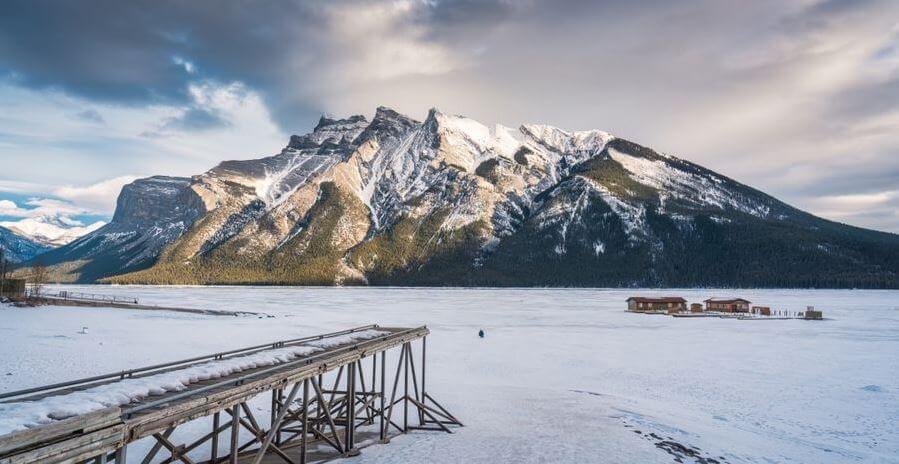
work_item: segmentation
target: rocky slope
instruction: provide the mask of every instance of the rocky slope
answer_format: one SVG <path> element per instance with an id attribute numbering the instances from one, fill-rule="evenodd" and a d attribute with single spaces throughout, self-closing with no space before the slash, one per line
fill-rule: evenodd
<path id="1" fill-rule="evenodd" d="M 0 247 L 4 252 L 4 258 L 10 262 L 15 263 L 28 260 L 50 249 L 50 247 L 19 234 L 7 228 L 0 226 Z"/>
<path id="2" fill-rule="evenodd" d="M 124 187 L 111 224 L 43 257 L 72 280 L 147 283 L 254 283 L 325 284 L 661 286 L 770 286 L 899 287 L 899 236 L 841 225 L 809 215 L 749 187 L 688 162 L 599 131 L 570 132 L 544 125 L 490 128 L 468 118 L 432 111 L 422 123 L 385 108 L 379 108 L 371 122 L 361 115 L 339 120 L 323 118 L 311 133 L 293 137 L 280 154 L 258 160 L 228 161 L 193 179 L 151 177 Z"/>

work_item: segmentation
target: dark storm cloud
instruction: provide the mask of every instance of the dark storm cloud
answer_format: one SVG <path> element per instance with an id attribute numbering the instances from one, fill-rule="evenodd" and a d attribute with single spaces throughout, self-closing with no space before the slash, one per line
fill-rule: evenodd
<path id="1" fill-rule="evenodd" d="M 79 95 L 99 100 L 134 101 L 179 97 L 186 79 L 171 62 L 170 54 L 176 45 L 161 33 L 171 23 L 168 19 L 140 5 L 121 2 L 52 2 L 10 1 L 0 6 L 0 63 L 18 84 L 35 88 L 54 87 Z"/>
<path id="2" fill-rule="evenodd" d="M 185 57 L 195 63 L 201 76 L 214 79 L 243 81 L 261 90 L 272 100 L 276 100 L 278 65 L 303 42 L 295 42 L 298 32 L 314 33 L 317 11 L 301 3 L 277 2 L 222 2 L 211 8 L 207 2 L 114 1 L 89 0 L 82 2 L 12 1 L 0 3 L 0 69 L 14 82 L 25 87 L 60 89 L 71 94 L 99 101 L 137 105 L 160 102 L 188 102 L 187 83 L 196 78 L 176 61 L 176 57 Z"/>
<path id="3" fill-rule="evenodd" d="M 327 66 L 329 58 L 323 45 L 326 7 L 370 3 L 362 2 L 223 2 L 212 7 L 206 2 L 88 0 L 83 2 L 13 1 L 0 3 L 0 72 L 16 84 L 36 89 L 53 88 L 94 100 L 138 105 L 153 102 L 187 102 L 186 85 L 197 77 L 175 60 L 185 59 L 193 63 L 199 76 L 224 81 L 239 80 L 262 92 L 278 120 L 287 127 L 296 126 L 297 120 L 323 111 L 310 102 L 284 98 L 285 88 L 302 84 L 304 77 L 295 73 L 297 63 L 310 67 Z M 513 10 L 507 2 L 447 1 L 423 9 L 417 20 L 454 27 L 469 23 L 491 21 Z"/>

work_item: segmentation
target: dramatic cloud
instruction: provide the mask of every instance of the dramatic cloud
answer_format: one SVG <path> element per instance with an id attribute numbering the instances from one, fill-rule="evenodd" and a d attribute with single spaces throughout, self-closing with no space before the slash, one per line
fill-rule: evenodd
<path id="1" fill-rule="evenodd" d="M 0 216 L 7 216 L 23 218 L 34 217 L 50 217 L 63 216 L 68 217 L 88 213 L 89 210 L 70 203 L 58 200 L 45 198 L 33 198 L 25 201 L 26 207 L 19 207 L 15 202 L 8 200 L 0 200 Z"/>
<path id="2" fill-rule="evenodd" d="M 8 200 L 0 200 L 0 216 L 14 216 L 18 217 L 22 213 L 20 209 L 15 202 Z"/>
<path id="3" fill-rule="evenodd" d="M 720 1 L 454 0 L 233 2 L 213 5 L 204 2 L 136 1 L 45 2 L 32 0 L 2 2 L 0 11 L 0 106 L 11 110 L 0 116 L 0 153 L 6 165 L 0 179 L 58 184 L 86 184 L 133 173 L 196 174 L 225 158 L 247 158 L 274 153 L 290 134 L 308 130 L 320 114 L 370 114 L 377 105 L 386 105 L 421 118 L 432 105 L 490 123 L 544 122 L 572 129 L 599 128 L 703 164 L 817 214 L 858 225 L 899 232 L 899 198 L 889 193 L 883 202 L 847 207 L 841 201 L 893 192 L 899 178 L 899 3 L 887 0 Z"/>
<path id="4" fill-rule="evenodd" d="M 82 206 L 90 212 L 101 214 L 110 214 L 114 211 L 116 199 L 123 186 L 137 179 L 137 176 L 122 176 L 106 180 L 87 186 L 77 186 L 67 185 L 53 188 L 51 192 L 56 196 L 68 201 Z"/>
<path id="5" fill-rule="evenodd" d="M 57 186 L 0 181 L 0 226 L 14 229 L 32 236 L 36 234 L 51 241 L 58 240 L 61 236 L 74 237 L 89 232 L 104 224 L 98 218 L 111 216 L 115 206 L 115 201 L 122 186 L 138 178 L 134 176 L 124 176 L 85 186 L 75 186 L 69 185 Z M 21 200 L 2 199 L 3 194 L 13 193 L 50 194 L 53 198 L 34 196 Z"/>

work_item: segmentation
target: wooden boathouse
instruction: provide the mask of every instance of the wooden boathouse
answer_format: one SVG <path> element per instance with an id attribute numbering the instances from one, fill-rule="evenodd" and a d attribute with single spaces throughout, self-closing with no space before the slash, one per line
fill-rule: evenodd
<path id="1" fill-rule="evenodd" d="M 657 312 L 661 311 L 668 312 L 679 312 L 686 311 L 686 306 L 687 302 L 684 298 L 678 297 L 631 297 L 626 300 L 628 307 L 628 311 L 637 312 Z"/>
<path id="2" fill-rule="evenodd" d="M 0 394 L 0 403 L 22 403 L 74 393 L 87 394 L 89 389 L 134 379 L 153 380 L 153 376 L 256 354 L 268 355 L 274 350 L 295 348 L 298 357 L 278 363 L 253 367 L 221 377 L 197 381 L 181 391 L 169 391 L 119 406 L 111 406 L 0 436 L 0 464 L 61 463 L 122 463 L 129 462 L 261 464 L 272 462 L 302 464 L 358 454 L 360 448 L 376 443 L 388 443 L 390 436 L 419 429 L 452 433 L 451 427 L 463 424 L 435 400 L 426 388 L 426 344 L 429 328 L 391 328 L 372 325 L 332 333 L 277 342 L 116 373 Z M 128 456 L 129 445 L 145 438 L 153 445 L 134 447 L 133 456 Z M 199 430 L 206 430 L 206 435 L 187 437 Z M 413 342 L 420 345 L 420 355 L 413 352 Z M 185 424 L 193 424 L 179 434 L 173 434 Z M 359 334 L 368 331 L 365 338 L 352 338 Z"/>
<path id="3" fill-rule="evenodd" d="M 750 301 L 740 298 L 711 298 L 704 301 L 706 305 L 706 310 L 714 312 L 743 313 L 748 313 L 750 310 Z"/>
<path id="4" fill-rule="evenodd" d="M 9 278 L 5 279 L 0 279 L 0 297 L 11 298 L 19 298 L 24 297 L 26 290 L 26 281 L 23 279 L 18 279 Z"/>

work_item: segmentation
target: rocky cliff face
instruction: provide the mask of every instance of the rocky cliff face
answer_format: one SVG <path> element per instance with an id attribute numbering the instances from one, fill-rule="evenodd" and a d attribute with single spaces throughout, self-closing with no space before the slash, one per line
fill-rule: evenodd
<path id="1" fill-rule="evenodd" d="M 145 268 L 153 264 L 163 249 L 178 240 L 184 233 L 204 212 L 204 206 L 198 195 L 193 191 L 191 179 L 161 176 L 155 176 L 135 181 L 123 187 L 118 199 L 116 209 L 112 221 L 100 228 L 62 247 L 48 251 L 40 256 L 43 262 L 53 267 L 55 279 L 88 282 L 110 275 Z"/>
<path id="2" fill-rule="evenodd" d="M 113 282 L 345 284 L 674 286 L 678 285 L 819 286 L 899 286 L 899 236 L 854 228 L 815 218 L 751 188 L 686 161 L 598 131 L 570 132 L 544 125 L 524 125 L 519 128 L 487 127 L 471 119 L 432 111 L 422 123 L 385 108 L 378 108 L 371 122 L 361 115 L 343 119 L 322 118 L 311 134 L 293 136 L 281 153 L 263 159 L 225 162 L 194 179 L 152 178 L 138 181 L 124 188 L 111 224 L 55 252 L 56 262 L 82 281 L 111 276 Z"/>

